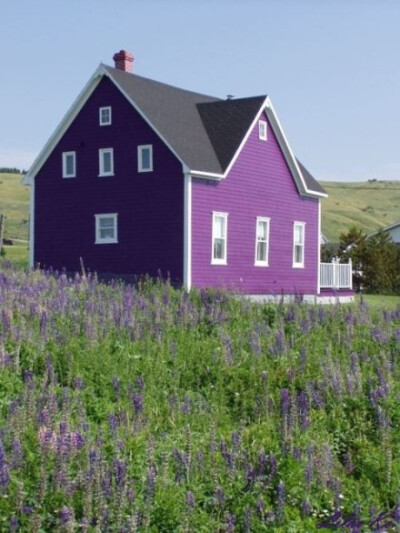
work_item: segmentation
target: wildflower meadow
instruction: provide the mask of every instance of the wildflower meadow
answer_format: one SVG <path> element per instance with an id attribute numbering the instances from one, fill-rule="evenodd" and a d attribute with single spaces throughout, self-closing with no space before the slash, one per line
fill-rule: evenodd
<path id="1" fill-rule="evenodd" d="M 388 531 L 399 531 L 400 518 L 400 310 L 370 310 L 365 302 L 343 306 L 256 304 L 221 291 L 194 291 L 188 294 L 163 281 L 144 280 L 136 286 L 119 283 L 101 284 L 95 276 L 70 278 L 58 272 L 22 271 L 3 260 L 0 266 L 0 532 L 239 532 Z"/>

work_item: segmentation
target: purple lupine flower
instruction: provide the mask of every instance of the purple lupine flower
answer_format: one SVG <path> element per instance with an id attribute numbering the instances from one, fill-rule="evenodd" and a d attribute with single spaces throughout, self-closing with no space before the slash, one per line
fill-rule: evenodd
<path id="1" fill-rule="evenodd" d="M 240 447 L 241 441 L 241 436 L 239 432 L 233 432 L 231 437 L 232 439 L 232 441 L 235 451 L 238 451 Z"/>
<path id="2" fill-rule="evenodd" d="M 194 509 L 195 505 L 195 503 L 194 494 L 190 491 L 188 491 L 186 495 L 186 502 L 187 506 L 190 511 Z"/>
<path id="3" fill-rule="evenodd" d="M 114 459 L 113 463 L 114 469 L 114 473 L 116 484 L 118 488 L 122 488 L 124 486 L 126 477 L 127 465 L 122 461 L 118 459 Z"/>
<path id="4" fill-rule="evenodd" d="M 154 495 L 156 470 L 154 465 L 151 465 L 148 470 L 146 484 L 146 495 L 145 499 L 146 501 L 146 505 L 149 506 Z"/>
<path id="5" fill-rule="evenodd" d="M 73 381 L 73 386 L 75 390 L 83 390 L 85 387 L 84 379 L 82 377 L 78 376 L 76 376 Z"/>
<path id="6" fill-rule="evenodd" d="M 250 533 L 252 530 L 252 511 L 250 507 L 247 507 L 245 513 L 243 524 L 243 529 L 244 533 Z"/>
<path id="7" fill-rule="evenodd" d="M 310 424 L 310 408 L 308 396 L 305 391 L 301 391 L 298 395 L 298 407 L 300 422 L 300 427 L 304 430 L 308 428 Z"/>
<path id="8" fill-rule="evenodd" d="M 259 514 L 263 517 L 265 510 L 265 505 L 262 499 L 259 499 L 256 504 L 256 508 Z"/>
<path id="9" fill-rule="evenodd" d="M 133 393 L 132 396 L 132 401 L 134 408 L 136 414 L 139 415 L 143 410 L 143 398 L 141 394 L 137 393 Z"/>
<path id="10" fill-rule="evenodd" d="M 214 498 L 216 505 L 223 507 L 225 500 L 225 494 L 221 487 L 218 487 L 215 491 L 215 498 Z"/>
<path id="11" fill-rule="evenodd" d="M 259 453 L 258 462 L 257 475 L 259 476 L 263 476 L 265 473 L 266 469 L 267 459 L 266 455 L 264 451 L 262 451 Z"/>
<path id="12" fill-rule="evenodd" d="M 310 444 L 307 449 L 307 463 L 305 475 L 305 478 L 307 485 L 310 485 L 313 480 L 314 476 L 314 459 L 313 455 L 314 451 L 314 447 Z"/>
<path id="13" fill-rule="evenodd" d="M 296 445 L 293 449 L 293 456 L 296 461 L 299 462 L 301 461 L 302 455 L 301 449 L 297 446 Z"/>
<path id="14" fill-rule="evenodd" d="M 191 400 L 189 396 L 185 395 L 182 407 L 182 412 L 186 415 L 190 413 L 191 411 Z"/>
<path id="15" fill-rule="evenodd" d="M 115 375 L 112 379 L 112 384 L 115 395 L 118 397 L 120 396 L 120 381 L 118 377 L 116 376 Z"/>
<path id="16" fill-rule="evenodd" d="M 306 500 L 302 502 L 301 507 L 301 511 L 303 516 L 308 516 L 311 514 L 312 508 L 311 503 L 307 500 Z"/>
<path id="17" fill-rule="evenodd" d="M 290 394 L 288 390 L 289 389 L 284 388 L 282 389 L 281 390 L 281 408 L 282 416 L 287 419 L 288 415 L 289 415 L 290 399 Z"/>
<path id="18" fill-rule="evenodd" d="M 226 527 L 226 533 L 234 533 L 235 529 L 234 525 L 236 520 L 236 519 L 235 515 L 231 514 L 228 514 L 227 518 Z"/>
<path id="19" fill-rule="evenodd" d="M 145 384 L 144 379 L 142 375 L 139 375 L 136 379 L 136 384 L 139 391 L 140 392 L 142 392 Z"/>
<path id="20" fill-rule="evenodd" d="M 277 473 L 277 461 L 276 456 L 272 453 L 270 453 L 269 460 L 269 477 L 270 481 L 273 480 Z"/>
<path id="21" fill-rule="evenodd" d="M 278 522 L 281 523 L 283 522 L 284 514 L 284 509 L 286 497 L 285 490 L 285 485 L 283 481 L 282 480 L 278 483 L 277 492 L 277 514 Z"/>
<path id="22" fill-rule="evenodd" d="M 68 524 L 71 520 L 73 517 L 73 513 L 72 511 L 69 507 L 65 506 L 64 505 L 60 511 L 60 517 L 62 524 Z"/>
<path id="23" fill-rule="evenodd" d="M 23 464 L 23 451 L 22 447 L 21 442 L 18 438 L 15 438 L 12 443 L 11 454 L 11 468 L 14 469 L 18 469 L 22 468 Z"/>
<path id="24" fill-rule="evenodd" d="M 16 515 L 14 515 L 10 518 L 9 525 L 9 530 L 10 532 L 14 532 L 18 531 L 19 527 L 19 523 L 18 518 Z"/>

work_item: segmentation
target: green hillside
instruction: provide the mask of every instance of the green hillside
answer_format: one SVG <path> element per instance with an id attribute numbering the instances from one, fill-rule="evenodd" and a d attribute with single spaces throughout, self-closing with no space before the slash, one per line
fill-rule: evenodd
<path id="1" fill-rule="evenodd" d="M 360 228 L 366 233 L 388 225 L 400 219 L 400 182 L 392 181 L 369 181 L 367 182 L 321 182 L 330 198 L 322 200 L 322 232 L 332 242 L 338 241 L 340 233 L 345 232 L 353 226 Z"/>
<path id="2" fill-rule="evenodd" d="M 18 174 L 0 173 L 0 213 L 4 215 L 6 219 L 5 224 L 5 232 L 4 236 L 11 239 L 28 240 L 28 235 L 29 196 L 29 187 L 25 186 L 21 184 L 22 175 Z"/>

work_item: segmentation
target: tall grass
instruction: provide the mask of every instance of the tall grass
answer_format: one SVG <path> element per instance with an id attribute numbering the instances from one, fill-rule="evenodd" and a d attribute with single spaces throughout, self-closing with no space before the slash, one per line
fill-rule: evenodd
<path id="1" fill-rule="evenodd" d="M 126 531 L 195 532 L 312 531 L 335 511 L 363 522 L 366 532 L 372 519 L 382 512 L 392 512 L 391 522 L 399 521 L 400 449 L 400 387 L 399 374 L 400 309 L 370 311 L 364 300 L 353 306 L 259 305 L 214 290 L 186 293 L 173 289 L 168 283 L 145 280 L 137 287 L 119 284 L 103 285 L 94 278 L 69 279 L 61 273 L 20 272 L 4 260 L 0 267 L 0 477 L 0 531 Z"/>

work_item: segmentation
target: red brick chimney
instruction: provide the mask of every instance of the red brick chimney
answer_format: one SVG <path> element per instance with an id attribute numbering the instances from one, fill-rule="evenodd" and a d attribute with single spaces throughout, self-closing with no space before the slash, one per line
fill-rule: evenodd
<path id="1" fill-rule="evenodd" d="M 122 70 L 126 72 L 132 73 L 132 69 L 134 57 L 131 53 L 125 50 L 120 50 L 120 51 L 114 54 L 113 59 L 115 63 L 115 68 Z"/>

